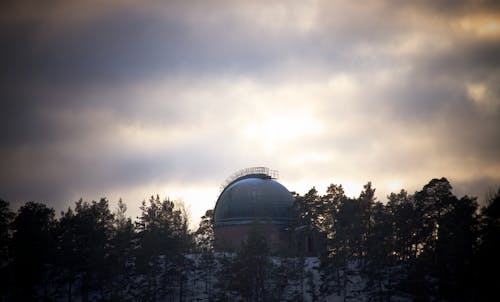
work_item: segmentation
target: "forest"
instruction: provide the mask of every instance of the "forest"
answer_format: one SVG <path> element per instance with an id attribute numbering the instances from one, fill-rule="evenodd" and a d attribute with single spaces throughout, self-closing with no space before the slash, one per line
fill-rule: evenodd
<path id="1" fill-rule="evenodd" d="M 134 219 L 127 216 L 127 205 L 120 200 L 116 209 L 111 209 L 107 198 L 91 202 L 80 200 L 71 207 L 57 215 L 53 209 L 42 203 L 30 201 L 13 212 L 8 201 L 0 200 L 0 301 L 285 301 L 489 301 L 498 295 L 500 279 L 500 190 L 490 193 L 485 204 L 480 207 L 476 197 L 456 197 L 447 178 L 430 180 L 421 190 L 411 193 L 404 190 L 390 194 L 384 202 L 377 200 L 374 187 L 369 181 L 357 197 L 347 197 L 341 185 L 331 184 L 323 195 L 313 188 L 303 195 L 294 194 L 294 226 L 306 226 L 324 235 L 326 244 L 318 257 L 306 257 L 297 253 L 273 254 L 256 231 L 235 253 L 214 253 L 213 247 L 212 209 L 207 210 L 196 230 L 190 230 L 186 213 L 171 200 L 153 196 L 140 206 L 141 214 Z"/>

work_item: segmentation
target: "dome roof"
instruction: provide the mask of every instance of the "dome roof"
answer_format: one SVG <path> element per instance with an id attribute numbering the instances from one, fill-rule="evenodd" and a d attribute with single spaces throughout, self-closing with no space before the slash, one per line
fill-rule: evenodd
<path id="1" fill-rule="evenodd" d="M 275 224 L 288 224 L 291 220 L 291 209 L 293 201 L 291 193 L 282 185 L 265 174 L 252 174 L 240 177 L 228 184 L 221 193 L 217 201 L 215 209 L 214 218 L 215 226 L 238 224 L 250 224 L 256 221 L 268 221 Z"/>

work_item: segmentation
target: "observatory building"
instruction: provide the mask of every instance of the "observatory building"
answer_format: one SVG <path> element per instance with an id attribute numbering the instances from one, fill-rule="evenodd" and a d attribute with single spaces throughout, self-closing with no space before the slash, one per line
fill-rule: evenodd
<path id="1" fill-rule="evenodd" d="M 282 185 L 276 181 L 277 172 L 264 167 L 256 167 L 241 170 L 229 177 L 223 185 L 214 210 L 214 233 L 215 239 L 214 246 L 216 251 L 235 251 L 240 247 L 241 243 L 247 239 L 250 232 L 257 231 L 264 237 L 272 251 L 280 251 L 290 248 L 290 224 L 292 220 L 292 209 L 293 201 L 292 194 Z"/>

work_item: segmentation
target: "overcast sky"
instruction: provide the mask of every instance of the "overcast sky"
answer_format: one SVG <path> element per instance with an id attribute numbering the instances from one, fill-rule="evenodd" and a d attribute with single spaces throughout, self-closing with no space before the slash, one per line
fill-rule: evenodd
<path id="1" fill-rule="evenodd" d="M 140 202 L 152 194 L 184 200 L 195 221 L 216 202 L 220 183 L 238 169 L 254 166 L 267 166 L 280 171 L 280 182 L 292 191 L 303 193 L 315 185 L 322 194 L 329 183 L 343 184 L 349 196 L 357 195 L 367 181 L 373 181 L 378 199 L 385 202 L 387 193 L 405 188 L 413 193 L 435 177 L 448 177 L 457 195 L 470 194 L 483 199 L 486 192 L 500 186 L 500 1 L 420 1 L 410 5 L 403 1 L 136 1 L 13 1 L 2 1 L 0 9 L 0 171 L 0 197 L 9 200 L 15 209 L 29 199 L 46 203 L 60 212 L 81 197 L 90 201 L 106 195 L 114 206 L 120 196 L 128 204 L 130 216 L 137 217 Z"/>

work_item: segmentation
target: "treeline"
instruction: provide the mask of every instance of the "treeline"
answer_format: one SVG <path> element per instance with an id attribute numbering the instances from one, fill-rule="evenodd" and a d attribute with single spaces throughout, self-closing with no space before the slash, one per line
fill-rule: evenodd
<path id="1" fill-rule="evenodd" d="M 376 201 L 375 190 L 370 183 L 366 184 L 358 198 L 348 198 L 340 185 L 330 185 L 325 195 L 319 195 L 314 188 L 302 196 L 297 195 L 295 204 L 298 224 L 304 224 L 324 233 L 327 239 L 327 247 L 321 259 L 321 295 L 326 296 L 333 295 L 349 297 L 350 276 L 354 270 L 362 273 L 367 280 L 364 292 L 375 301 L 389 301 L 394 294 L 405 295 L 416 301 L 442 300 L 447 301 L 487 301 L 497 296 L 500 282 L 500 191 L 489 198 L 487 206 L 479 210 L 476 198 L 465 196 L 458 199 L 452 192 L 452 187 L 446 178 L 432 180 L 419 191 L 411 194 L 405 191 L 390 194 L 386 204 Z"/>
<path id="2" fill-rule="evenodd" d="M 154 301 L 178 294 L 178 289 L 183 287 L 186 260 L 183 255 L 194 250 L 193 234 L 189 232 L 185 214 L 168 199 L 162 200 L 157 196 L 150 199 L 148 203 L 143 202 L 140 215 L 135 222 L 126 216 L 126 206 L 120 199 L 117 211 L 111 212 L 107 198 L 92 202 L 78 201 L 75 206 L 62 213 L 60 218 L 56 220 L 54 210 L 41 203 L 29 202 L 22 206 L 16 214 L 12 213 L 6 201 L 0 200 L 1 262 L 0 301 Z"/>
<path id="3" fill-rule="evenodd" d="M 479 208 L 475 197 L 455 197 L 448 181 L 443 178 L 433 180 L 412 195 L 405 191 L 390 194 L 387 203 L 376 201 L 374 188 L 368 183 L 357 198 L 346 197 L 341 185 L 331 185 L 322 196 L 314 188 L 303 195 L 295 195 L 293 230 L 299 228 L 322 234 L 325 241 L 319 259 L 304 258 L 299 252 L 278 256 L 270 254 L 270 249 L 257 232 L 252 234 L 236 254 L 213 253 L 213 211 L 209 209 L 202 218 L 198 229 L 193 232 L 188 229 L 186 214 L 169 199 L 162 200 L 157 196 L 142 204 L 140 216 L 133 222 L 126 214 L 126 206 L 120 199 L 117 209 L 110 211 L 108 199 L 89 202 L 80 200 L 57 218 L 54 210 L 41 203 L 28 202 L 14 214 L 7 202 L 0 199 L 0 301 L 329 301 L 333 299 L 350 300 L 390 301 L 394 298 L 421 301 L 443 300 L 450 301 L 486 301 L 496 296 L 500 283 L 500 190 L 490 197 L 485 207 Z"/>

